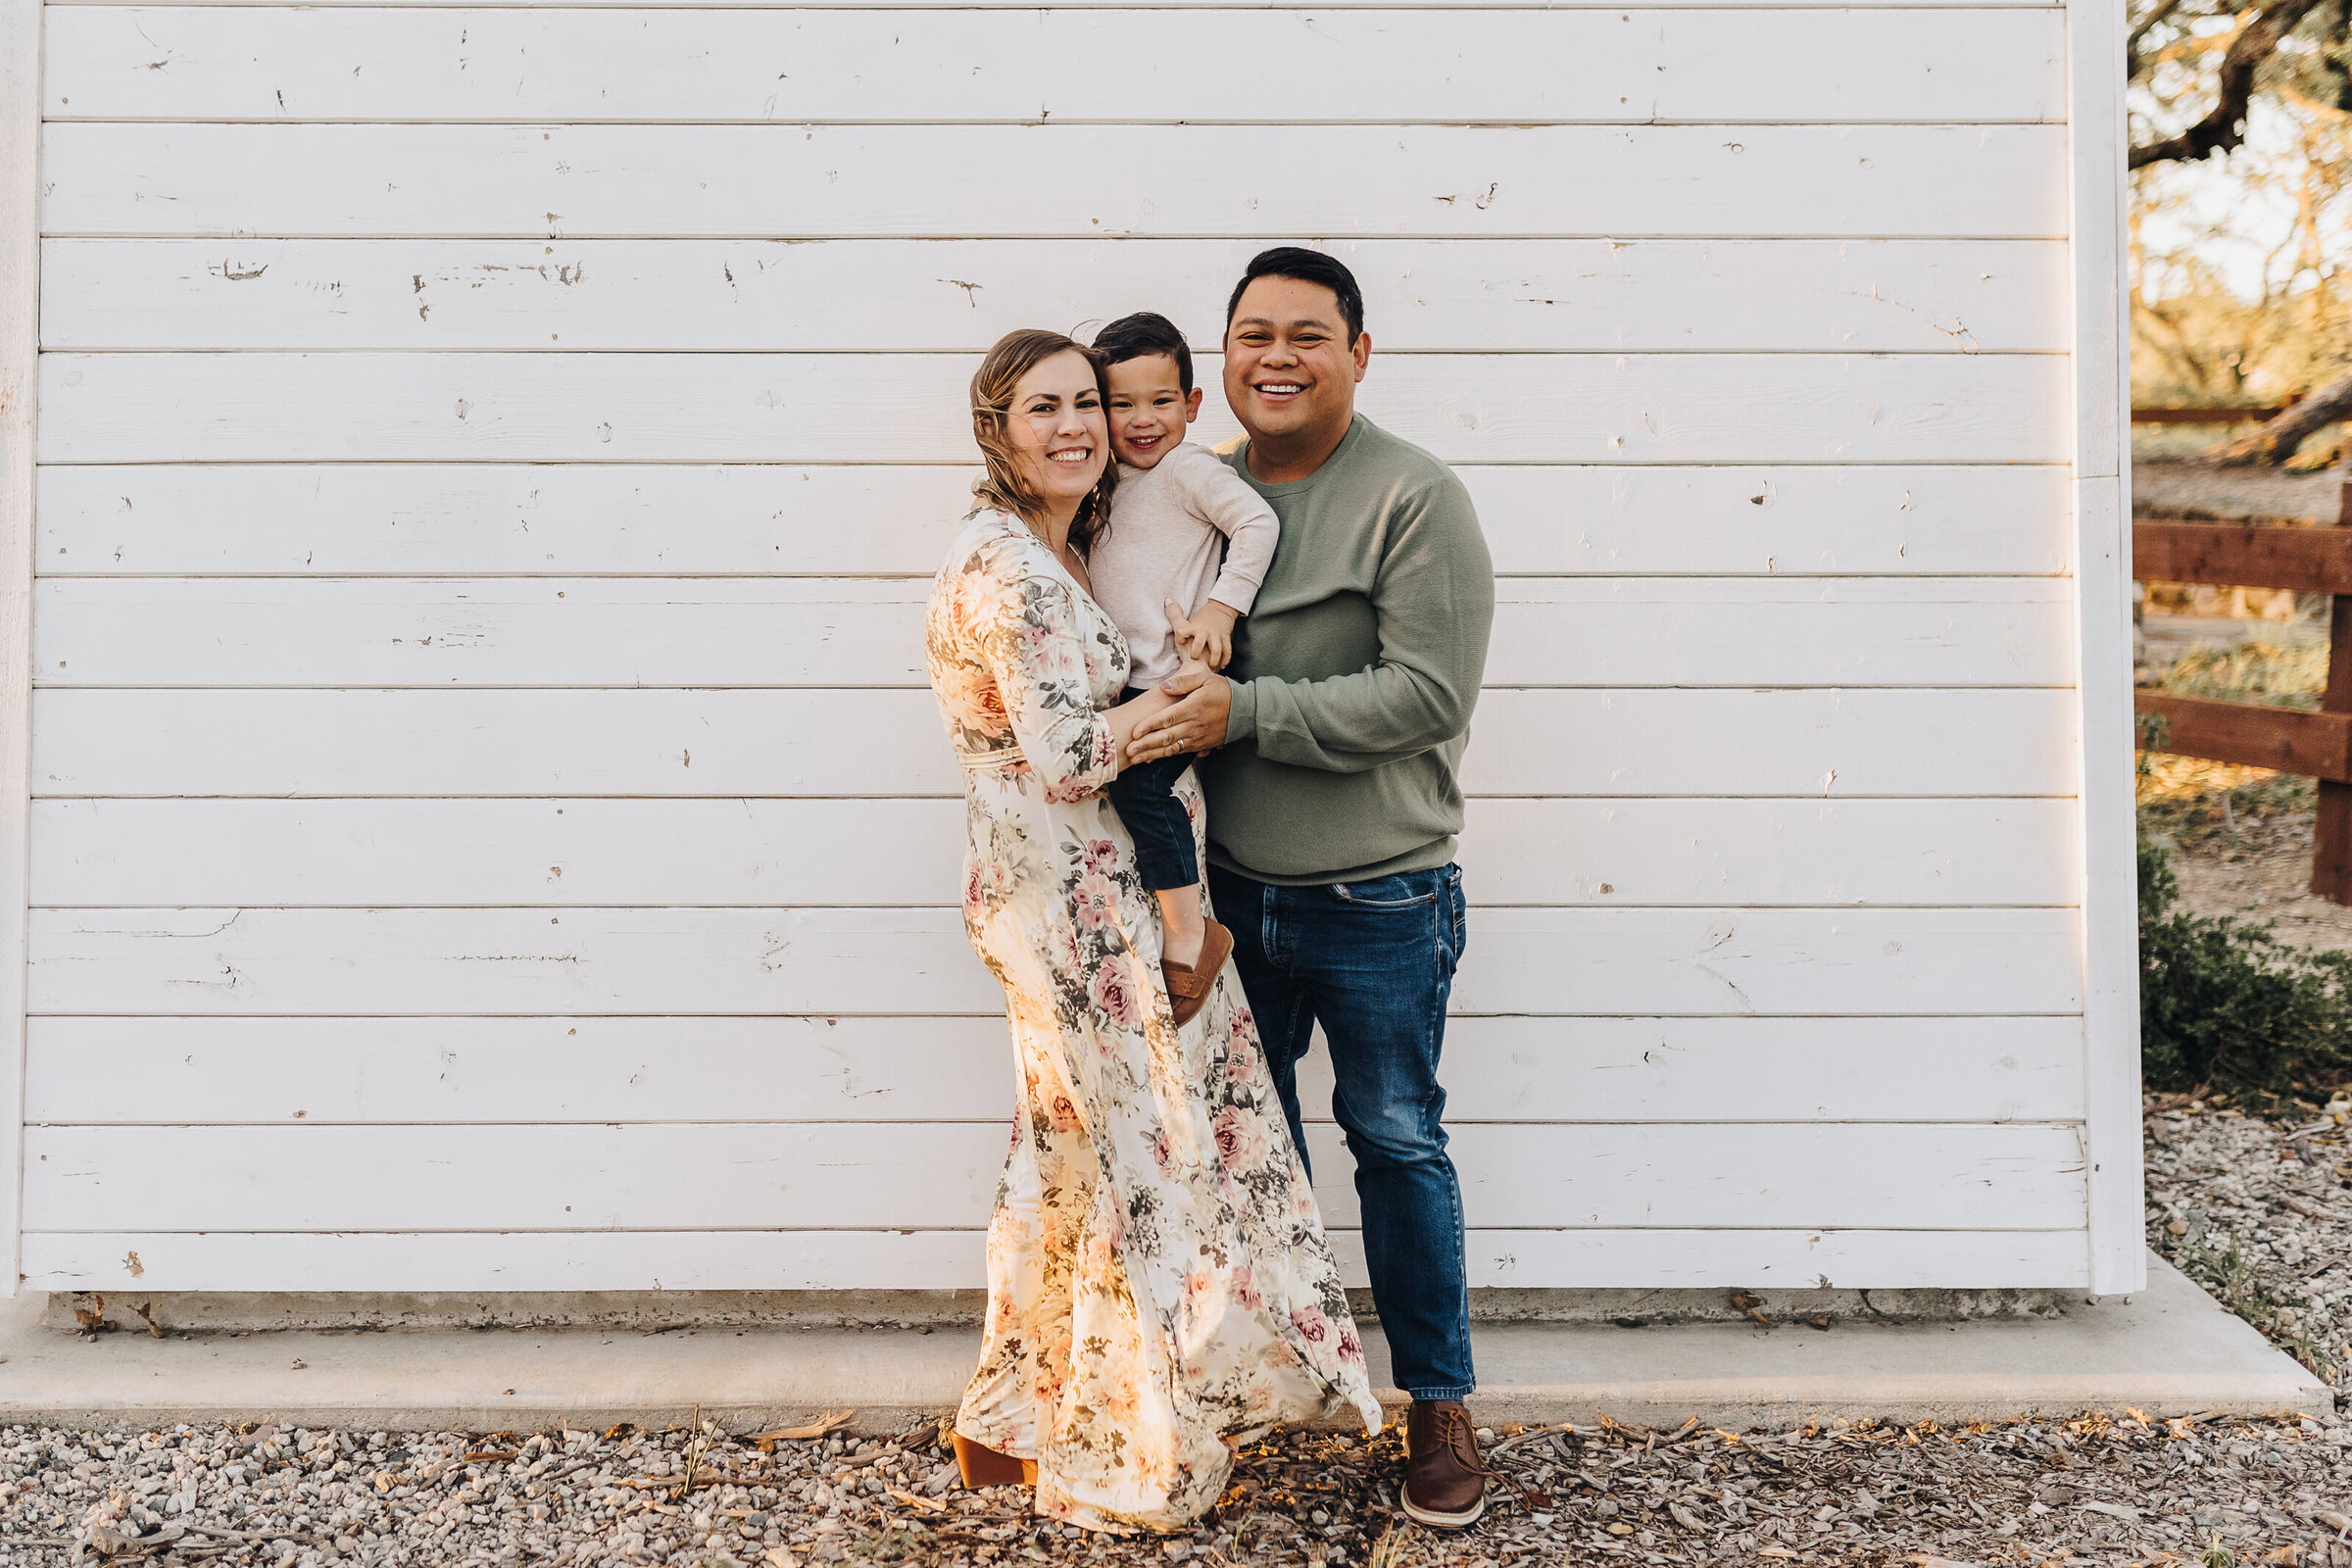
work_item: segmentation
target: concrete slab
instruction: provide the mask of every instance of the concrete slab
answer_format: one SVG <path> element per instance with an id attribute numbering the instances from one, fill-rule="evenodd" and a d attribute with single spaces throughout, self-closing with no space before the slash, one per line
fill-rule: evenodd
<path id="1" fill-rule="evenodd" d="M 0 1312 L 0 1421 L 128 1427 L 205 1421 L 486 1431 L 686 1422 L 697 1409 L 738 1431 L 804 1418 L 820 1409 L 856 1408 L 859 1430 L 895 1431 L 954 1406 L 976 1356 L 976 1336 L 961 1330 L 708 1328 L 640 1333 L 617 1329 L 295 1331 L 153 1337 L 124 1331 L 87 1339 L 41 1326 L 42 1298 L 27 1295 Z M 1583 1322 L 1481 1324 L 1474 1335 L 1483 1388 L 1472 1406 L 1483 1421 L 1591 1421 L 1597 1413 L 1647 1425 L 1676 1425 L 1690 1416 L 1731 1428 L 1832 1416 L 1948 1421 L 2134 1407 L 2152 1416 L 2209 1410 L 2326 1413 L 2330 1391 L 2160 1259 L 2150 1258 L 2150 1289 L 2127 1301 L 2070 1304 L 2054 1319 L 1837 1326 L 1692 1324 L 1627 1329 Z M 1375 1368 L 1385 1367 L 1385 1346 L 1367 1334 Z"/>

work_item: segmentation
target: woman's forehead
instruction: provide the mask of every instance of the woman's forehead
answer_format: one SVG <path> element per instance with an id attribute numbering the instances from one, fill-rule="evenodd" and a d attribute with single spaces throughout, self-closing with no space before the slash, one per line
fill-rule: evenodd
<path id="1" fill-rule="evenodd" d="M 1072 350 L 1063 350 L 1041 362 L 1022 376 L 1016 386 L 1016 396 L 1024 397 L 1045 393 L 1063 395 L 1095 390 L 1097 384 L 1093 366 L 1084 356 Z"/>

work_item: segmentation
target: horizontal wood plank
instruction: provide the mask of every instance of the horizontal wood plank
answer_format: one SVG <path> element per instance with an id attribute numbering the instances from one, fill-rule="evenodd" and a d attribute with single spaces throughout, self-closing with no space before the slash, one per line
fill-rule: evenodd
<path id="1" fill-rule="evenodd" d="M 1787 10 L 1233 12 L 1207 27 L 1181 10 L 942 11 L 911 26 L 891 11 L 776 9 L 753 12 L 202 8 L 144 6 L 65 11 L 47 28 L 42 105 L 47 119 L 212 122 L 985 123 L 1352 122 L 1392 116 L 1432 122 L 2009 122 L 2062 119 L 2066 95 L 2063 19 L 2051 12 Z M 1230 65 L 1301 52 L 1317 62 L 1270 107 L 1258 77 Z"/>
<path id="2" fill-rule="evenodd" d="M 971 462 L 967 388 L 977 357 L 952 355 L 45 354 L 41 358 L 40 459 L 52 463 L 497 459 L 540 461 Z M 1450 462 L 2051 462 L 2067 452 L 2067 360 L 2053 356 L 1400 356 L 1376 361 L 1358 398 L 1365 415 Z M 1204 443 L 1239 432 L 1221 410 L 1194 427 Z"/>
<path id="3" fill-rule="evenodd" d="M 26 1230 L 403 1231 L 433 1227 L 460 1213 L 475 1229 L 959 1228 L 984 1226 L 1006 1149 L 1005 1121 L 968 1123 L 504 1127 L 27 1128 Z M 2077 1129 L 2046 1124 L 1552 1127 L 1483 1124 L 1456 1129 L 1448 1148 L 1462 1180 L 1464 1212 L 1482 1224 L 1510 1228 L 1559 1224 L 1748 1227 L 2071 1228 L 2082 1223 L 2082 1157 Z M 1357 1202 L 1337 1127 L 1308 1130 L 1324 1216 L 1339 1227 L 1356 1223 Z M 178 1179 L 153 1180 L 159 1162 Z"/>
<path id="4" fill-rule="evenodd" d="M 941 131 L 929 126 L 512 126 L 51 123 L 43 136 L 44 232 L 61 236 L 821 237 L 1318 236 L 2062 237 L 2067 231 L 2065 127 L 2056 125 L 1399 127 L 1377 136 L 1347 126 L 973 126 L 956 131 L 956 157 L 939 157 Z M 1054 177 L 1007 181 L 969 177 L 971 170 L 1052 169 Z"/>
<path id="5" fill-rule="evenodd" d="M 980 1231 L 667 1231 L 650 1232 L 275 1233 L 30 1232 L 24 1239 L 24 1288 L 37 1291 L 522 1291 L 982 1289 L 985 1239 Z M 1473 1228 L 1467 1238 L 1468 1280 L 1473 1288 L 2033 1288 L 2079 1287 L 2087 1283 L 2087 1245 L 2082 1230 L 1503 1230 Z M 1330 1238 L 1348 1286 L 1366 1285 L 1360 1232 L 1334 1228 Z"/>
<path id="6" fill-rule="evenodd" d="M 928 692 L 568 692 L 532 690 L 465 692 L 64 691 L 35 693 L 33 793 L 66 795 L 878 796 L 961 794 L 961 781 Z M 822 737 L 860 736 L 856 747 L 820 744 Z"/>
<path id="7" fill-rule="evenodd" d="M 57 240 L 43 248 L 42 344 L 51 350 L 189 349 L 284 350 L 981 351 L 1015 326 L 1115 318 L 1142 303 L 1162 311 L 1203 349 L 1222 340 L 1222 306 L 1246 248 L 1213 240 L 729 241 L 259 240 Z M 1330 242 L 1363 286 L 1367 321 L 1381 350 L 2049 352 L 2067 347 L 2065 246 L 2055 241 L 1359 241 Z M 843 310 L 854 297 L 891 301 L 889 311 Z"/>
<path id="8" fill-rule="evenodd" d="M 1612 907 L 1647 904 L 2003 906 L 2067 906 L 2080 898 L 2077 809 L 2072 800 L 1858 801 L 1540 800 L 1485 797 L 1470 803 L 1459 854 L 1470 897 L 1479 904 L 1532 906 L 1577 903 Z"/>
<path id="9" fill-rule="evenodd" d="M 1010 1116 L 1015 1085 L 1004 1021 L 974 1016 L 907 1018 L 370 1018 L 39 1017 L 29 1023 L 25 1114 L 31 1123 L 116 1125 L 632 1122 L 753 1121 L 956 1121 Z M 2072 1018 L 1590 1018 L 1460 1017 L 1447 1027 L 1443 1073 L 1448 1126 L 1484 1122 L 2070 1121 L 2082 1116 L 2082 1023 Z M 1329 1122 L 1333 1087 L 1327 1049 L 1319 1040 L 1298 1070 L 1305 1117 Z"/>
<path id="10" fill-rule="evenodd" d="M 28 1010 L 40 1013 L 198 1015 L 662 1013 L 998 1013 L 1003 992 L 969 949 L 956 908 L 268 909 L 220 908 L 121 910 L 35 909 L 31 923 Z M 2073 909 L 1499 908 L 1480 912 L 1453 993 L 1463 1013 L 1878 1015 L 2076 1012 L 2081 1004 L 2079 917 Z"/>
<path id="11" fill-rule="evenodd" d="M 194 579 L 50 580 L 35 592 L 34 678 L 48 686 L 240 687 L 927 687 L 921 626 L 928 584 L 919 580 L 523 579 Z M 1486 682 L 1526 687 L 2052 686 L 2073 683 L 2073 614 L 2070 585 L 2053 579 L 1521 579 L 1500 584 Z"/>
<path id="12" fill-rule="evenodd" d="M 652 691 L 49 691 L 34 693 L 32 792 L 38 796 L 563 796 L 760 797 L 959 795 L 962 787 L 928 692 Z M 2070 796 L 2077 788 L 2075 703 L 2064 690 L 1494 691 L 1482 694 L 1464 765 L 1465 789 L 1479 796 Z M 856 747 L 824 743 L 856 733 Z"/>
<path id="13" fill-rule="evenodd" d="M 943 905 L 959 899 L 966 833 L 960 800 L 571 800 L 288 801 L 42 801 L 33 810 L 31 902 L 51 906 L 640 906 Z M 2076 900 L 2074 804 L 2070 801 L 1594 801 L 1482 799 L 1471 802 L 1462 852 L 1469 896 L 1477 905 L 1738 905 L 2064 906 Z"/>
<path id="14" fill-rule="evenodd" d="M 2132 569 L 2139 580 L 2277 588 L 2315 593 L 2352 593 L 2352 528 L 2243 527 L 2210 523 L 2138 520 L 2132 525 Z"/>
<path id="15" fill-rule="evenodd" d="M 2254 766 L 2340 782 L 2352 782 L 2352 714 L 2300 711 L 2140 691 L 2134 694 L 2138 713 L 2158 715 L 2166 721 L 2163 741 L 2147 749 Z"/>
<path id="16" fill-rule="evenodd" d="M 46 466 L 37 473 L 37 566 L 48 575 L 932 575 L 970 498 L 971 470 L 951 466 L 395 465 Z M 1889 575 L 2063 574 L 2071 565 L 2071 513 L 2064 466 L 1708 467 L 1467 466 L 1456 468 L 1475 502 L 1499 572 L 1597 575 L 1869 573 Z"/>

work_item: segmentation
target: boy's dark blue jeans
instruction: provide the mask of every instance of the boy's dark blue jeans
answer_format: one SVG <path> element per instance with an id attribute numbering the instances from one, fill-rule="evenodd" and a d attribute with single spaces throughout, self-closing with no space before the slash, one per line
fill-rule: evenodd
<path id="1" fill-rule="evenodd" d="M 1458 866 L 1450 865 L 1357 882 L 1302 887 L 1273 886 L 1211 864 L 1208 879 L 1216 918 L 1233 933 L 1236 962 L 1295 1141 L 1306 1156 L 1295 1074 L 1319 1020 L 1329 1045 L 1336 1084 L 1332 1109 L 1353 1155 L 1370 1281 L 1396 1386 L 1416 1399 L 1463 1399 L 1476 1386 L 1468 1327 L 1463 1207 L 1442 1122 L 1445 1096 L 1437 1077 L 1451 981 L 1466 941 L 1466 911 Z"/>
<path id="2" fill-rule="evenodd" d="M 1200 881 L 1192 823 L 1183 806 L 1173 796 L 1174 783 L 1197 760 L 1188 753 L 1122 768 L 1105 790 L 1134 843 L 1136 862 L 1145 887 L 1155 892 L 1193 886 Z"/>

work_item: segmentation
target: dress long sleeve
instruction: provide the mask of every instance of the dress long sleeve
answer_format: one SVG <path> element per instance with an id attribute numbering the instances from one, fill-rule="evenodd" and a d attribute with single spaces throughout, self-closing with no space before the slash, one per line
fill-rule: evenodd
<path id="1" fill-rule="evenodd" d="M 948 635 L 932 637 L 935 682 L 944 672 L 959 701 L 943 701 L 957 753 L 970 764 L 1028 770 L 1040 780 L 1047 802 L 1070 803 L 1100 792 L 1118 772 L 1116 752 L 1105 711 L 1091 697 L 1084 632 L 1072 590 L 1058 575 L 1036 569 L 1036 555 L 1000 536 L 943 573 Z"/>

